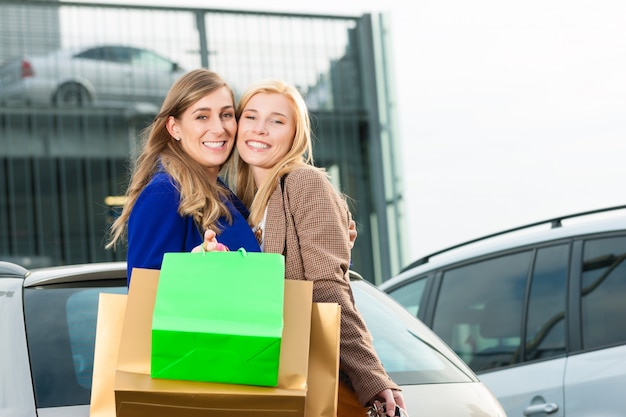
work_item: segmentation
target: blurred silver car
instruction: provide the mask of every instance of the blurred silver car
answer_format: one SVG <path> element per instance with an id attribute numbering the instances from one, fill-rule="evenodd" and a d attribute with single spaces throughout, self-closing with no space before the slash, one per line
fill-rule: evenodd
<path id="1" fill-rule="evenodd" d="M 0 332 L 2 339 L 0 346 L 0 416 L 36 417 L 57 416 L 88 416 L 92 375 L 97 308 L 99 293 L 126 293 L 126 263 L 122 262 L 53 267 L 30 271 L 12 263 L 0 262 Z M 352 284 L 355 300 L 374 338 L 374 345 L 384 365 L 393 379 L 402 387 L 410 416 L 449 417 L 505 417 L 505 413 L 496 399 L 468 367 L 429 329 L 388 296 L 368 282 L 353 274 Z"/>
<path id="2" fill-rule="evenodd" d="M 172 84 L 185 72 L 178 64 L 152 51 L 137 47 L 118 45 L 104 45 L 78 49 L 62 49 L 46 55 L 18 57 L 0 64 L 0 103 L 21 102 L 32 105 L 80 106 L 94 103 L 101 104 L 125 105 L 129 102 L 144 102 L 160 105 Z"/>

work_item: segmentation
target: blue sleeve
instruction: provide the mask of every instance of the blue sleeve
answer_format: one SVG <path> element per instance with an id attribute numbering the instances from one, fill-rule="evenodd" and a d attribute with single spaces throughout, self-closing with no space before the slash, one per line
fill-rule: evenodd
<path id="1" fill-rule="evenodd" d="M 128 224 L 128 253 L 127 257 L 128 281 L 133 268 L 160 269 L 164 252 L 184 252 L 201 243 L 202 237 L 191 218 L 181 216 L 178 212 L 180 197 L 179 193 L 167 177 L 157 175 L 146 187 L 141 193 L 132 210 Z"/>

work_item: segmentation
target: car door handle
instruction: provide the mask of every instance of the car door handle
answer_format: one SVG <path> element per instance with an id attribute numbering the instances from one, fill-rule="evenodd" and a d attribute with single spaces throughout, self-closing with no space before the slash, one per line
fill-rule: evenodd
<path id="1" fill-rule="evenodd" d="M 542 413 L 549 414 L 553 413 L 557 411 L 559 407 L 556 403 L 544 403 L 542 404 L 535 404 L 528 407 L 524 409 L 523 414 L 526 416 L 530 416 Z"/>

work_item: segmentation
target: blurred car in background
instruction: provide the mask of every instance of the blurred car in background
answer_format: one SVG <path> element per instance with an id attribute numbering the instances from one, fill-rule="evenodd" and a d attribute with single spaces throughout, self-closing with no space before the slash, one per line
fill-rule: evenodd
<path id="1" fill-rule="evenodd" d="M 151 103 L 159 106 L 173 83 L 185 72 L 178 64 L 150 50 L 130 46 L 116 45 L 104 45 L 77 49 L 62 49 L 46 55 L 21 57 L 8 60 L 0 65 L 0 103 L 22 102 L 29 105 L 85 106 L 90 104 L 109 105 L 124 105 L 130 102 Z"/>
<path id="2" fill-rule="evenodd" d="M 126 262 L 102 263 L 44 268 L 31 271 L 12 263 L 0 262 L 0 332 L 2 339 L 0 346 L 0 416 L 42 417 L 61 416 L 68 417 L 89 415 L 98 301 L 100 292 L 126 294 Z M 402 387 L 409 416 L 450 417 L 506 417 L 500 405 L 493 395 L 478 379 L 466 364 L 428 328 L 382 291 L 353 272 L 352 285 L 355 300 L 372 334 L 375 348 L 389 374 Z"/>
<path id="3" fill-rule="evenodd" d="M 626 411 L 626 398 L 623 394 L 626 383 L 626 326 L 621 321 L 626 315 L 626 206 L 617 206 L 554 218 L 493 234 L 443 250 L 417 260 L 397 276 L 379 286 L 435 331 L 473 370 L 499 400 L 509 417 L 535 416 L 570 417 L 622 416 Z"/>

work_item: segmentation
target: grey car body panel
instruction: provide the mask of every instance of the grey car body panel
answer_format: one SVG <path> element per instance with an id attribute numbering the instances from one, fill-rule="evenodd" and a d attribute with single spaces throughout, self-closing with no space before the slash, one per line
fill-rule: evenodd
<path id="1" fill-rule="evenodd" d="M 0 415 L 10 417 L 35 416 L 35 408 L 33 388 L 31 374 L 28 370 L 29 358 L 24 323 L 20 320 L 23 316 L 22 305 L 22 285 L 24 281 L 22 278 L 5 278 L 0 280 L 0 334 L 0 384 Z"/>

